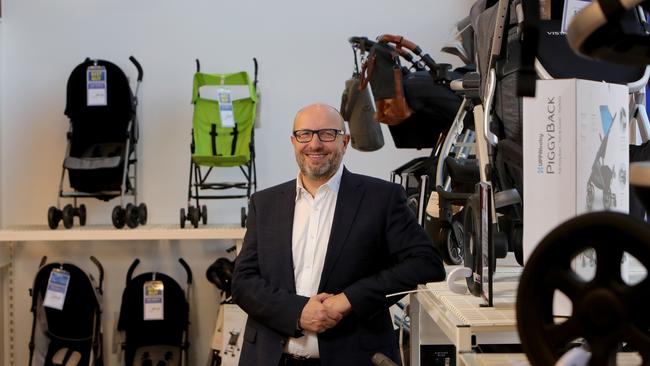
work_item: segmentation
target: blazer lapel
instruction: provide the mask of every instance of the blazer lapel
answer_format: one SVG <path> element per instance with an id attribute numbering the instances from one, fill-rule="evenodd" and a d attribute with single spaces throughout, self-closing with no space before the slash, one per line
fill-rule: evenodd
<path id="1" fill-rule="evenodd" d="M 293 267 L 292 244 L 292 235 L 295 205 L 296 185 L 296 181 L 292 180 L 286 184 L 280 196 L 277 208 L 273 214 L 276 216 L 278 238 L 273 240 L 281 244 L 278 247 L 277 260 L 281 263 L 276 267 L 282 271 L 281 276 L 289 286 L 288 288 L 295 293 L 295 279 Z"/>
<path id="2" fill-rule="evenodd" d="M 344 246 L 361 202 L 363 194 L 363 186 L 361 181 L 353 174 L 344 168 L 341 180 L 330 236 L 323 269 L 319 285 L 319 294 L 323 289 L 332 271 Z"/>

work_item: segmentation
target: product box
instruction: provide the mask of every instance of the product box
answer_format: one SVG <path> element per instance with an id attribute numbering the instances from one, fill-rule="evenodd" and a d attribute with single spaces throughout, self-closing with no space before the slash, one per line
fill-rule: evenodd
<path id="1" fill-rule="evenodd" d="M 243 343 L 245 325 L 247 320 L 247 314 L 235 304 L 222 304 L 219 308 L 214 335 L 213 336 L 212 346 L 213 350 L 218 350 L 221 358 L 221 366 L 234 366 L 238 365 Z"/>
<path id="2" fill-rule="evenodd" d="M 627 213 L 629 206 L 628 176 L 629 168 L 629 116 L 628 111 L 629 99 L 627 86 L 575 79 L 541 80 L 537 82 L 536 97 L 523 99 L 524 189 L 524 256 L 526 260 L 543 237 L 560 224 L 577 215 L 593 211 L 609 210 Z M 593 276 L 595 265 L 593 252 L 586 251 L 574 259 L 574 271 L 586 278 Z"/>

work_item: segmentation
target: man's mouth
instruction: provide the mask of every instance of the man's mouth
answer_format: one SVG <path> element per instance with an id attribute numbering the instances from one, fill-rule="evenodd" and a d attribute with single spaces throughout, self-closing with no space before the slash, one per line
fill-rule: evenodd
<path id="1" fill-rule="evenodd" d="M 327 155 L 328 154 L 322 153 L 305 153 L 306 156 L 311 159 L 316 160 L 324 159 Z"/>

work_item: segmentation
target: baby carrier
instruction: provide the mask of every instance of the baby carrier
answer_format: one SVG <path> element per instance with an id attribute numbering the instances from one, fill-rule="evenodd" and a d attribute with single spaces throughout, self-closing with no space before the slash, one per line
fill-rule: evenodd
<path id="1" fill-rule="evenodd" d="M 126 223 L 131 229 L 147 222 L 147 206 L 143 203 L 138 204 L 137 191 L 137 160 L 138 122 L 136 117 L 137 105 L 137 94 L 143 75 L 142 67 L 132 55 L 130 60 L 138 70 L 135 96 L 131 89 L 127 77 L 118 66 L 108 61 L 87 59 L 73 70 L 68 80 L 65 114 L 70 118 L 70 126 L 66 136 L 68 141 L 59 187 L 57 206 L 48 209 L 48 224 L 51 229 L 56 229 L 62 220 L 65 228 L 72 228 L 74 216 L 79 217 L 79 225 L 84 226 L 86 222 L 86 208 L 84 204 L 77 205 L 77 199 L 91 197 L 106 201 L 116 197 L 120 197 L 120 204 L 114 207 L 112 214 L 112 223 L 117 228 L 122 228 Z M 73 198 L 73 204 L 66 204 L 61 210 L 61 198 Z M 66 172 L 68 172 L 70 191 L 63 190 Z M 124 204 L 126 195 L 133 196 L 133 203 Z"/>
<path id="2" fill-rule="evenodd" d="M 96 258 L 90 257 L 91 261 L 97 266 L 99 274 L 99 284 L 95 285 L 93 278 L 78 267 L 69 263 L 52 263 L 46 264 L 47 258 L 43 257 L 31 291 L 33 320 L 29 348 L 29 366 L 79 366 L 84 365 L 103 366 L 101 320 L 101 304 L 103 277 L 103 267 Z"/>

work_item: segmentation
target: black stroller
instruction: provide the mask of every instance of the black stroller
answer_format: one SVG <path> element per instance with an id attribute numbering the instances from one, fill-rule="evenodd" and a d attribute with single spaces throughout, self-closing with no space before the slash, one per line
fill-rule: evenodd
<path id="1" fill-rule="evenodd" d="M 29 350 L 29 366 L 66 366 L 87 365 L 102 366 L 103 362 L 101 322 L 101 303 L 103 276 L 103 267 L 96 258 L 90 257 L 91 261 L 97 266 L 99 274 L 99 284 L 95 285 L 93 278 L 77 266 L 67 263 L 46 263 L 47 258 L 43 257 L 31 291 L 33 320 Z"/>
<path id="2" fill-rule="evenodd" d="M 50 207 L 48 211 L 48 224 L 51 229 L 56 229 L 62 220 L 65 228 L 72 228 L 74 216 L 79 217 L 79 225 L 84 226 L 86 222 L 86 208 L 84 204 L 77 205 L 77 198 L 91 197 L 106 201 L 119 196 L 121 204 L 113 208 L 112 215 L 112 223 L 117 228 L 122 228 L 126 223 L 131 229 L 147 222 L 147 206 L 143 203 L 138 204 L 137 191 L 137 173 L 136 166 L 137 158 L 138 124 L 136 116 L 138 91 L 143 75 L 142 67 L 132 55 L 130 60 L 138 70 L 138 75 L 135 94 L 131 91 L 128 78 L 118 66 L 108 61 L 87 59 L 73 70 L 68 80 L 67 89 L 67 101 L 65 113 L 70 118 L 70 126 L 66 136 L 68 141 L 60 182 L 56 207 Z M 66 204 L 61 210 L 61 198 L 73 198 L 73 204 Z M 70 191 L 64 191 L 64 180 L 68 171 Z M 125 204 L 125 195 L 133 195 L 133 203 Z"/>
<path id="3" fill-rule="evenodd" d="M 183 366 L 187 365 L 189 310 L 190 289 L 192 282 L 192 273 L 188 264 L 180 257 L 179 261 L 187 274 L 187 288 L 185 292 L 173 278 L 162 273 L 150 272 L 141 274 L 132 279 L 133 272 L 139 263 L 139 259 L 134 260 L 127 273 L 126 287 L 123 293 L 120 314 L 118 324 L 118 331 L 124 332 L 122 347 L 124 354 L 124 365 L 131 366 Z"/>

